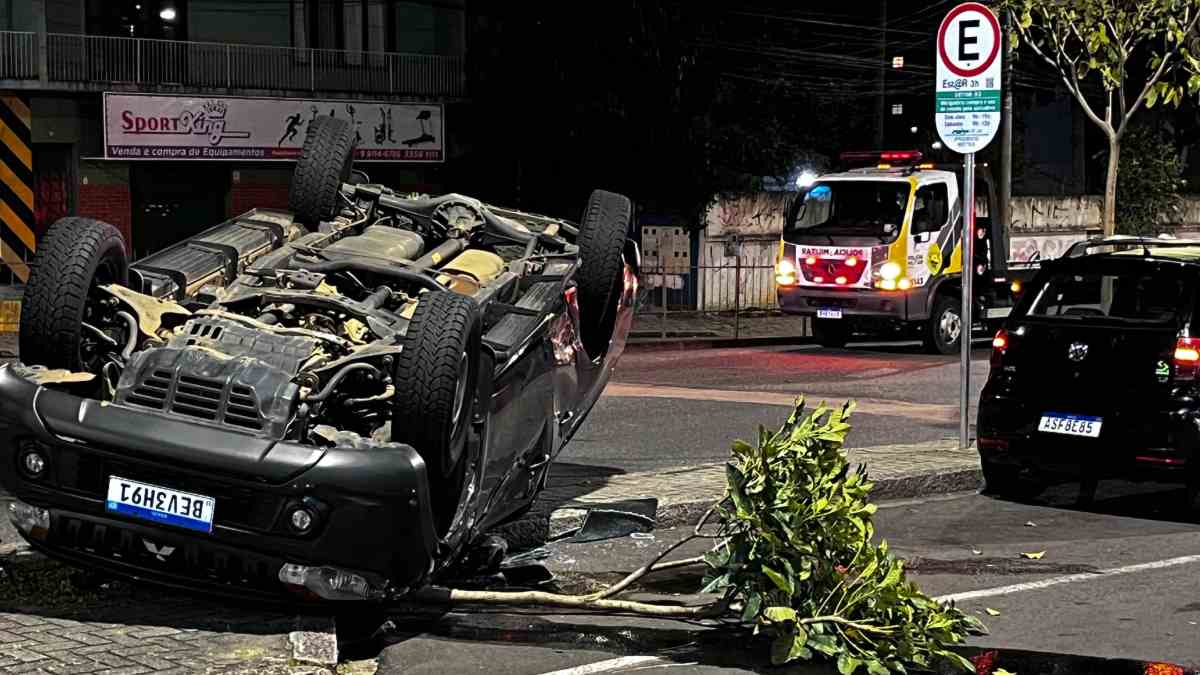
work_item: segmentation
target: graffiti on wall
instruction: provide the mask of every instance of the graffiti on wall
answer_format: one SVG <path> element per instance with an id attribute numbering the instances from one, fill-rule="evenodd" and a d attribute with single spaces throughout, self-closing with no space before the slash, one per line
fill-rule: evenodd
<path id="1" fill-rule="evenodd" d="M 1022 237 L 1011 237 L 1010 242 L 1010 250 L 1009 261 L 1016 263 L 1037 262 L 1057 258 L 1063 255 L 1073 244 L 1086 238 L 1085 233 L 1061 235 L 1045 235 Z"/>

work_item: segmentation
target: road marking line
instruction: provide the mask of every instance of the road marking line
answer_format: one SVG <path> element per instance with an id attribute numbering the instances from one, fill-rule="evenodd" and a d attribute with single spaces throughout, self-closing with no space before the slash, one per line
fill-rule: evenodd
<path id="1" fill-rule="evenodd" d="M 1146 571 L 1162 569 L 1200 562 L 1200 555 L 1191 555 L 1103 570 L 1092 573 L 1078 573 L 1036 581 L 938 596 L 933 599 L 942 602 L 959 601 L 1004 595 L 1085 581 L 1090 581 Z"/>
<path id="2" fill-rule="evenodd" d="M 542 673 L 542 675 L 589 675 L 599 673 L 613 672 L 622 669 L 653 663 L 662 663 L 662 659 L 656 656 L 626 656 L 574 667 Z"/>
<path id="3" fill-rule="evenodd" d="M 628 397 L 661 398 L 759 404 L 792 407 L 798 395 L 793 394 L 757 391 L 726 390 L 656 385 L 642 385 L 623 383 L 609 383 L 603 393 L 604 397 Z M 882 399 L 856 399 L 858 413 L 863 414 L 900 417 L 937 422 L 953 422 L 958 420 L 958 405 L 924 404 Z M 810 407 L 823 398 L 838 401 L 840 397 L 808 396 Z"/>

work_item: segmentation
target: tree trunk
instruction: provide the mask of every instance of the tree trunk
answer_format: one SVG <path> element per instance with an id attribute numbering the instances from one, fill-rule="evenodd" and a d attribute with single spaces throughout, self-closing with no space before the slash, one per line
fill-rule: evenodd
<path id="1" fill-rule="evenodd" d="M 1115 220 L 1116 194 L 1120 149 L 1120 138 L 1111 137 L 1105 188 L 1105 192 L 1102 219 L 1103 233 L 1105 237 L 1114 236 L 1116 224 Z"/>

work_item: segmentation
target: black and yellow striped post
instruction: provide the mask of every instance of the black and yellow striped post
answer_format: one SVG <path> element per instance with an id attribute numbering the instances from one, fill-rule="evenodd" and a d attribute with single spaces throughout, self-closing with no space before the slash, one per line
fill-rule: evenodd
<path id="1" fill-rule="evenodd" d="M 34 231 L 35 222 L 33 161 L 31 135 L 31 110 L 25 101 L 12 94 L 0 93 L 0 261 L 11 270 L 13 276 L 22 282 L 27 281 L 29 270 L 26 261 L 31 259 L 36 246 Z"/>

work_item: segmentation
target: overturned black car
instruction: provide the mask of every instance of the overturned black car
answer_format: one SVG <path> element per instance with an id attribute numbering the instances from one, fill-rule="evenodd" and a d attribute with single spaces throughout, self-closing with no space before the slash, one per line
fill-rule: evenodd
<path id="1" fill-rule="evenodd" d="M 398 597 L 448 570 L 489 530 L 526 512 L 543 486 L 551 463 L 594 405 L 624 347 L 637 288 L 638 251 L 628 237 L 630 200 L 614 193 L 594 191 L 578 223 L 498 208 L 455 194 L 432 198 L 400 195 L 352 169 L 353 133 L 346 123 L 329 117 L 313 123 L 293 178 L 288 211 L 253 210 L 131 265 L 121 236 L 111 225 L 80 217 L 55 222 L 41 242 L 22 305 L 19 364 L 0 366 L 0 481 L 16 498 L 10 515 L 33 547 L 72 563 L 175 586 L 237 595 L 304 600 L 379 600 Z"/>

